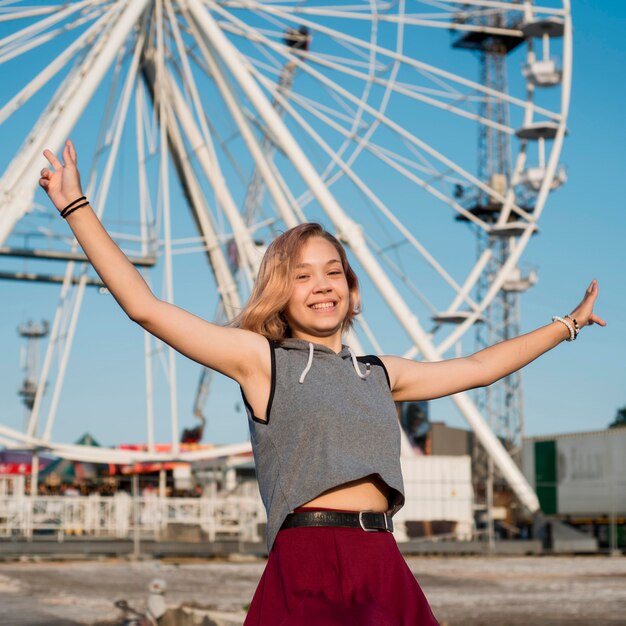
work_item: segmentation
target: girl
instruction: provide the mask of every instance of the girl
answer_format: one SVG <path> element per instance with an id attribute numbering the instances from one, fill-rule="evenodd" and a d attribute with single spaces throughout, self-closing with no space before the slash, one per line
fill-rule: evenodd
<path id="1" fill-rule="evenodd" d="M 573 339 L 581 326 L 606 323 L 592 312 L 599 288 L 593 280 L 579 305 L 567 316 L 527 334 L 500 343 L 464 358 L 422 363 L 391 356 L 358 358 L 340 341 L 360 307 L 358 283 L 340 243 L 317 224 L 303 224 L 284 233 L 267 248 L 251 298 L 231 327 L 219 327 L 155 297 L 134 267 L 108 235 L 82 194 L 74 146 L 68 139 L 63 150 L 63 164 L 49 149 L 43 152 L 53 169 L 43 168 L 39 182 L 70 227 L 98 274 L 130 319 L 192 359 L 239 382 L 248 414 L 259 487 L 268 514 L 267 537 L 269 559 L 247 615 L 246 626 L 332 625 L 387 626 L 428 626 L 437 624 L 424 595 L 399 552 L 392 534 L 392 516 L 405 503 L 399 462 L 400 436 L 394 401 L 432 399 L 490 384 L 522 367 L 565 340 Z"/>

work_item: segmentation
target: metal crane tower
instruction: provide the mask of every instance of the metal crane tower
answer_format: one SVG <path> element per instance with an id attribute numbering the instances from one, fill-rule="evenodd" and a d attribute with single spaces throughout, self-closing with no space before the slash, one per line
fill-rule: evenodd
<path id="1" fill-rule="evenodd" d="M 509 125 L 509 104 L 505 100 L 486 95 L 479 103 L 479 115 L 495 124 L 480 124 L 478 136 L 478 178 L 502 196 L 512 192 L 511 167 L 511 135 L 499 129 Z M 524 424 L 522 374 L 518 371 L 490 386 L 476 391 L 476 402 L 492 428 L 519 467 Z M 517 267 L 498 294 L 484 312 L 482 322 L 475 325 L 476 349 L 481 349 L 520 334 L 520 311 L 519 294 L 536 282 L 536 272 L 523 276 Z M 452 43 L 454 48 L 474 51 L 478 55 L 480 70 L 480 81 L 486 88 L 507 94 L 507 55 L 525 40 L 519 36 L 471 32 Z M 489 246 L 493 250 L 486 269 L 477 283 L 476 289 L 478 299 L 486 293 L 511 252 L 515 241 L 514 236 L 505 231 L 495 235 L 482 229 L 476 229 L 477 255 L 478 259 Z M 505 485 L 501 478 L 494 481 L 494 466 L 482 446 L 475 440 L 473 452 L 473 476 L 476 504 L 485 506 L 492 541 L 491 511 L 493 507 L 494 489 Z M 473 214 L 491 224 L 497 223 L 502 201 L 480 189 L 471 197 L 466 197 L 463 189 L 458 189 L 456 194 Z M 493 29 L 504 28 L 512 30 L 519 25 L 511 22 L 511 13 L 495 10 L 483 16 L 469 18 Z M 525 210 L 532 212 L 525 197 Z"/>

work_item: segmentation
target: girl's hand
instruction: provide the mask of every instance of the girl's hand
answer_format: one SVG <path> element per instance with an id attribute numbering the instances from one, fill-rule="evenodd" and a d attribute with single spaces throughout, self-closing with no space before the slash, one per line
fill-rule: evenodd
<path id="1" fill-rule="evenodd" d="M 606 326 L 606 322 L 601 318 L 597 316 L 593 313 L 593 307 L 598 294 L 598 286 L 597 281 L 595 278 L 589 286 L 580 304 L 572 311 L 571 316 L 576 319 L 580 328 L 584 326 L 596 323 L 602 326 Z"/>
<path id="2" fill-rule="evenodd" d="M 68 139 L 65 144 L 62 154 L 63 163 L 49 150 L 44 150 L 44 155 L 54 170 L 46 168 L 42 169 L 39 183 L 55 206 L 60 211 L 72 202 L 83 195 L 81 186 L 79 173 L 76 166 L 77 160 L 76 152 L 72 142 Z"/>

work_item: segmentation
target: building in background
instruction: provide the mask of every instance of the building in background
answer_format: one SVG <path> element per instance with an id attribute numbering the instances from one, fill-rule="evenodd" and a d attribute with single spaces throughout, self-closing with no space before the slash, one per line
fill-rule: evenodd
<path id="1" fill-rule="evenodd" d="M 537 492 L 542 511 L 547 515 L 554 516 L 593 535 L 601 546 L 615 550 L 626 545 L 626 427 L 597 431 L 524 438 L 522 471 Z"/>

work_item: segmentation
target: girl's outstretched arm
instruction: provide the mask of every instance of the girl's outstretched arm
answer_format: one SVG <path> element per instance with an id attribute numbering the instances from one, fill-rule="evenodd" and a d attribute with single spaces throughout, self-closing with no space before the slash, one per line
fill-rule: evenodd
<path id="1" fill-rule="evenodd" d="M 486 386 L 518 370 L 565 340 L 570 338 L 570 332 L 567 326 L 558 320 L 529 333 L 496 344 L 467 357 L 434 362 L 418 362 L 398 357 L 381 357 L 388 370 L 394 399 L 398 401 L 411 401 L 432 399 L 449 395 L 477 387 Z M 593 313 L 593 307 L 598 294 L 598 285 L 595 278 L 589 286 L 581 302 L 570 315 L 575 318 L 581 329 L 585 326 L 595 324 L 605 326 L 607 322 Z"/>
<path id="2" fill-rule="evenodd" d="M 90 206 L 86 205 L 67 215 L 67 221 L 75 236 L 94 268 L 113 296 L 130 318 L 186 356 L 244 384 L 270 377 L 270 357 L 268 343 L 262 336 L 243 330 L 223 327 L 209 322 L 173 305 L 156 298 L 140 274 L 108 234 Z M 77 156 L 72 142 L 68 139 L 62 151 L 63 162 L 48 149 L 43 152 L 52 169 L 43 168 L 39 182 L 59 212 L 83 195 L 77 165 Z"/>

